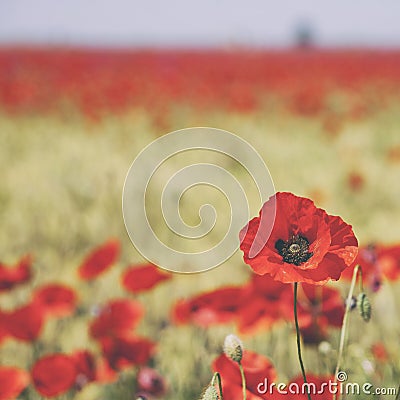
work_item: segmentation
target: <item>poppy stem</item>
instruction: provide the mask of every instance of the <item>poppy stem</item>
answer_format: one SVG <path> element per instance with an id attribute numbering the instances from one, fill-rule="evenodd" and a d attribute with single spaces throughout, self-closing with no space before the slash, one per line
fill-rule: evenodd
<path id="1" fill-rule="evenodd" d="M 242 382 L 243 400 L 246 400 L 247 395 L 246 392 L 246 381 L 242 364 L 239 361 L 239 367 L 241 375 Z"/>
<path id="2" fill-rule="evenodd" d="M 354 289 L 356 285 L 357 277 L 360 274 L 360 288 L 361 292 L 363 291 L 362 274 L 362 270 L 360 265 L 356 265 L 354 269 L 353 275 L 351 283 L 350 288 L 346 301 L 346 306 L 342 324 L 337 362 L 334 375 L 334 383 L 337 384 L 337 377 L 340 370 L 340 367 L 342 363 L 346 332 L 348 323 L 348 316 L 350 312 Z M 333 400 L 337 400 L 340 396 L 340 394 L 338 398 L 338 389 L 333 395 Z"/>
<path id="3" fill-rule="evenodd" d="M 215 372 L 211 381 L 211 384 L 214 385 L 215 385 L 215 381 L 217 381 L 218 385 L 219 392 L 220 396 L 220 400 L 223 400 L 223 396 L 222 387 L 221 377 L 219 373 L 217 372 Z"/>
<path id="4" fill-rule="evenodd" d="M 301 339 L 299 326 L 298 322 L 297 305 L 297 296 L 298 282 L 294 282 L 294 314 L 296 331 L 297 339 L 297 347 L 298 357 L 304 382 L 306 384 L 307 384 L 307 380 L 304 366 L 302 358 L 301 347 Z M 310 394 L 308 384 L 307 387 L 307 392 L 308 400 L 311 400 L 311 396 Z"/>

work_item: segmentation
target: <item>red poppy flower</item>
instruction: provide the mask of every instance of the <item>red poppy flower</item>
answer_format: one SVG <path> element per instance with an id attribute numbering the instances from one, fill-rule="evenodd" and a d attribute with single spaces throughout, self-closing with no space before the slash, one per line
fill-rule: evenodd
<path id="1" fill-rule="evenodd" d="M 16 398 L 29 383 L 29 374 L 21 369 L 12 367 L 0 366 L 0 400 L 10 400 Z"/>
<path id="2" fill-rule="evenodd" d="M 389 280 L 397 280 L 400 275 L 400 245 L 394 245 L 390 246 L 385 246 L 379 253 L 378 257 L 379 267 L 383 275 Z"/>
<path id="3" fill-rule="evenodd" d="M 15 266 L 9 267 L 0 263 L 0 292 L 11 290 L 13 288 L 18 285 L 26 282 L 30 280 L 32 273 L 31 269 L 32 261 L 31 256 L 27 255 L 20 260 Z"/>
<path id="4" fill-rule="evenodd" d="M 102 383 L 110 383 L 115 382 L 118 378 L 118 374 L 111 367 L 107 359 L 103 357 L 102 357 L 97 360 L 96 371 L 96 381 Z"/>
<path id="5" fill-rule="evenodd" d="M 74 290 L 64 285 L 58 284 L 50 284 L 40 288 L 35 291 L 33 299 L 34 303 L 41 307 L 46 315 L 51 315 L 59 317 L 64 316 L 70 315 L 74 311 L 76 304 L 76 295 Z"/>
<path id="6" fill-rule="evenodd" d="M 70 356 L 70 357 L 74 363 L 76 371 L 75 387 L 79 390 L 83 388 L 86 384 L 96 380 L 97 375 L 97 371 L 96 360 L 90 352 L 84 350 L 82 351 L 77 351 Z"/>
<path id="7" fill-rule="evenodd" d="M 365 185 L 365 180 L 363 176 L 359 173 L 355 172 L 353 172 L 349 174 L 348 179 L 348 184 L 349 188 L 355 192 L 362 190 Z"/>
<path id="8" fill-rule="evenodd" d="M 263 206 L 259 216 L 251 220 L 240 232 L 240 247 L 244 254 L 244 260 L 259 275 L 270 274 L 274 279 L 285 283 L 298 282 L 305 282 L 313 284 L 323 284 L 331 279 L 338 280 L 342 271 L 348 266 L 352 264 L 357 254 L 357 242 L 350 225 L 346 224 L 340 217 L 328 215 L 324 210 L 316 207 L 312 201 L 306 198 L 298 197 L 290 193 L 279 193 L 271 197 Z M 276 206 L 276 215 L 273 227 L 269 236 L 267 230 L 259 229 L 261 219 L 264 212 L 269 218 L 273 213 Z"/>
<path id="9" fill-rule="evenodd" d="M 343 272 L 343 277 L 346 279 L 351 280 L 354 268 L 358 263 L 362 268 L 363 280 L 364 284 L 368 285 L 373 291 L 377 291 L 381 286 L 383 280 L 386 279 L 393 281 L 398 279 L 400 275 L 400 245 L 392 245 L 386 246 L 379 244 L 361 247 L 356 259 L 352 265 Z"/>
<path id="10" fill-rule="evenodd" d="M 128 269 L 124 274 L 122 279 L 123 285 L 128 292 L 137 293 L 146 291 L 154 287 L 161 282 L 166 280 L 171 279 L 171 275 L 161 271 L 157 267 L 152 264 L 144 264 L 146 265 L 133 266 Z"/>
<path id="11" fill-rule="evenodd" d="M 389 355 L 385 346 L 382 342 L 377 342 L 372 345 L 371 350 L 372 353 L 375 359 L 380 362 L 384 364 L 388 362 L 389 360 Z"/>
<path id="12" fill-rule="evenodd" d="M 310 344 L 317 344 L 326 339 L 328 335 L 328 327 L 335 327 L 340 328 L 342 324 L 345 308 L 344 302 L 338 290 L 326 286 L 322 287 L 308 284 L 302 284 L 302 291 L 300 291 L 298 299 L 298 313 L 300 330 L 305 343 Z"/>
<path id="13" fill-rule="evenodd" d="M 103 354 L 113 369 L 118 370 L 134 365 L 143 365 L 149 360 L 155 349 L 155 344 L 146 338 L 135 337 L 131 336 L 132 337 L 118 337 L 112 338 L 110 337 L 101 339 L 101 345 Z"/>
<path id="14" fill-rule="evenodd" d="M 139 371 L 136 378 L 137 382 L 137 387 L 140 392 L 144 392 L 152 396 L 158 397 L 166 395 L 167 388 L 165 380 L 157 371 L 152 368 L 146 367 L 142 367 Z"/>
<path id="15" fill-rule="evenodd" d="M 275 382 L 276 377 L 276 373 L 270 361 L 263 356 L 250 351 L 244 351 L 242 361 L 241 361 L 246 379 L 247 399 L 252 400 L 268 399 L 268 394 L 261 394 L 259 390 L 259 385 L 264 383 L 267 379 L 267 391 L 271 382 Z M 214 360 L 212 367 L 215 372 L 219 372 L 221 376 L 223 393 L 223 397 L 232 400 L 243 400 L 242 389 L 242 382 L 238 364 L 230 359 L 224 353 Z"/>
<path id="16" fill-rule="evenodd" d="M 206 293 L 200 295 L 188 300 L 180 300 L 175 306 L 173 312 L 173 319 L 177 324 L 188 323 L 193 323 L 200 326 L 205 327 L 215 324 L 222 324 L 231 322 L 236 319 L 238 310 L 241 304 L 242 292 L 242 288 L 238 287 L 225 287 Z"/>
<path id="17" fill-rule="evenodd" d="M 74 360 L 70 357 L 64 354 L 52 354 L 39 359 L 34 365 L 32 371 L 32 378 L 36 389 L 42 396 L 52 397 L 57 396 L 66 392 L 75 385 L 77 371 Z"/>
<path id="18" fill-rule="evenodd" d="M 329 390 L 328 381 L 334 381 L 333 377 L 327 376 L 316 376 L 311 374 L 307 376 L 307 386 L 304 385 L 304 381 L 302 376 L 298 376 L 292 379 L 284 390 L 287 391 L 287 394 L 281 394 L 279 398 L 283 400 L 285 399 L 292 400 L 304 400 L 308 399 L 306 390 L 309 388 L 310 394 L 312 399 L 327 400 L 331 400 L 333 395 Z"/>
<path id="19" fill-rule="evenodd" d="M 0 344 L 7 338 L 9 337 L 9 333 L 6 327 L 7 323 L 6 321 L 7 319 L 7 313 L 2 311 L 0 308 Z"/>
<path id="20" fill-rule="evenodd" d="M 119 256 L 120 250 L 120 244 L 118 240 L 112 239 L 102 245 L 93 250 L 85 259 L 79 268 L 79 275 L 82 279 L 86 280 L 90 280 L 95 278 L 107 269 L 114 264 Z"/>
<path id="21" fill-rule="evenodd" d="M 105 305 L 96 319 L 92 323 L 90 327 L 90 333 L 93 338 L 98 339 L 111 336 L 123 336 L 132 333 L 139 322 L 144 313 L 142 305 L 134 300 L 121 299 L 119 300 L 114 300 Z"/>
<path id="22" fill-rule="evenodd" d="M 32 341 L 37 339 L 41 332 L 44 320 L 42 308 L 33 303 L 24 306 L 4 315 L 3 316 L 3 321 L 6 329 L 9 335 L 16 339 L 24 341 Z"/>
<path id="23" fill-rule="evenodd" d="M 238 328 L 240 333 L 245 334 L 250 334 L 264 329 L 268 329 L 274 324 L 290 317 L 292 308 L 291 302 L 292 294 L 291 288 L 287 285 L 275 280 L 268 275 L 261 276 L 254 274 L 250 283 L 243 287 L 242 303 L 237 313 L 238 321 Z"/>

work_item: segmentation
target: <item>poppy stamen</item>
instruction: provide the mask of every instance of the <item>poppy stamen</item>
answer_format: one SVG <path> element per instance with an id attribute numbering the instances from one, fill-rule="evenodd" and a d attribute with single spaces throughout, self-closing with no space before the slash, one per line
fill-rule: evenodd
<path id="1" fill-rule="evenodd" d="M 313 253 L 309 251 L 309 244 L 308 240 L 304 237 L 300 235 L 293 235 L 289 240 L 285 241 L 280 239 L 275 243 L 275 247 L 279 253 L 282 257 L 284 262 L 296 265 L 297 266 L 307 261 L 312 257 Z"/>

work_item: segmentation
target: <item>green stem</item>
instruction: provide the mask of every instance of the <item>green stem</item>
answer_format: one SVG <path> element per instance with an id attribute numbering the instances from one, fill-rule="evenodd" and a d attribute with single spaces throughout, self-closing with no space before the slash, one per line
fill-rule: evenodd
<path id="1" fill-rule="evenodd" d="M 351 283 L 350 288 L 346 301 L 346 306 L 342 324 L 337 362 L 334 375 L 334 383 L 337 384 L 337 375 L 339 372 L 342 361 L 346 334 L 349 313 L 351 309 L 351 305 L 353 294 L 357 279 L 358 274 L 360 274 L 360 291 L 363 292 L 362 275 L 362 271 L 360 265 L 356 265 L 354 269 L 353 275 Z M 333 400 L 337 400 L 338 396 L 337 390 L 333 395 Z"/>
<path id="2" fill-rule="evenodd" d="M 239 367 L 241 375 L 242 382 L 243 400 L 246 400 L 247 395 L 246 392 L 246 381 L 242 364 L 239 361 Z"/>
<path id="3" fill-rule="evenodd" d="M 215 372 L 211 381 L 211 384 L 214 385 L 215 385 L 215 381 L 217 380 L 219 392 L 220 394 L 220 400 L 223 400 L 223 396 L 222 387 L 221 377 L 219 373 L 217 372 Z"/>
<path id="4" fill-rule="evenodd" d="M 294 284 L 294 314 L 296 331 L 297 339 L 297 347 L 298 357 L 304 382 L 306 384 L 307 384 L 307 380 L 301 352 L 301 339 L 299 326 L 298 322 L 297 307 L 297 294 L 298 284 L 296 281 Z M 308 400 L 311 400 L 311 396 L 309 392 L 309 388 L 307 385 L 307 392 Z"/>

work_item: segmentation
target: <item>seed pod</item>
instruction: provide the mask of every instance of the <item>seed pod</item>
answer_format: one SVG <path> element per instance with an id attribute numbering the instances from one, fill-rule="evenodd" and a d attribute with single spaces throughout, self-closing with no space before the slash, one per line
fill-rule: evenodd
<path id="1" fill-rule="evenodd" d="M 225 355 L 234 361 L 238 363 L 240 363 L 242 359 L 243 353 L 243 345 L 240 339 L 236 336 L 232 334 L 226 336 L 224 343 L 224 351 Z"/>
<path id="2" fill-rule="evenodd" d="M 371 305 L 367 296 L 365 293 L 360 293 L 357 300 L 358 307 L 361 315 L 365 322 L 369 321 L 371 317 L 371 311 L 372 313 Z"/>
<path id="3" fill-rule="evenodd" d="M 219 400 L 219 396 L 217 391 L 215 387 L 213 385 L 209 385 L 205 391 L 201 399 L 202 400 Z"/>

